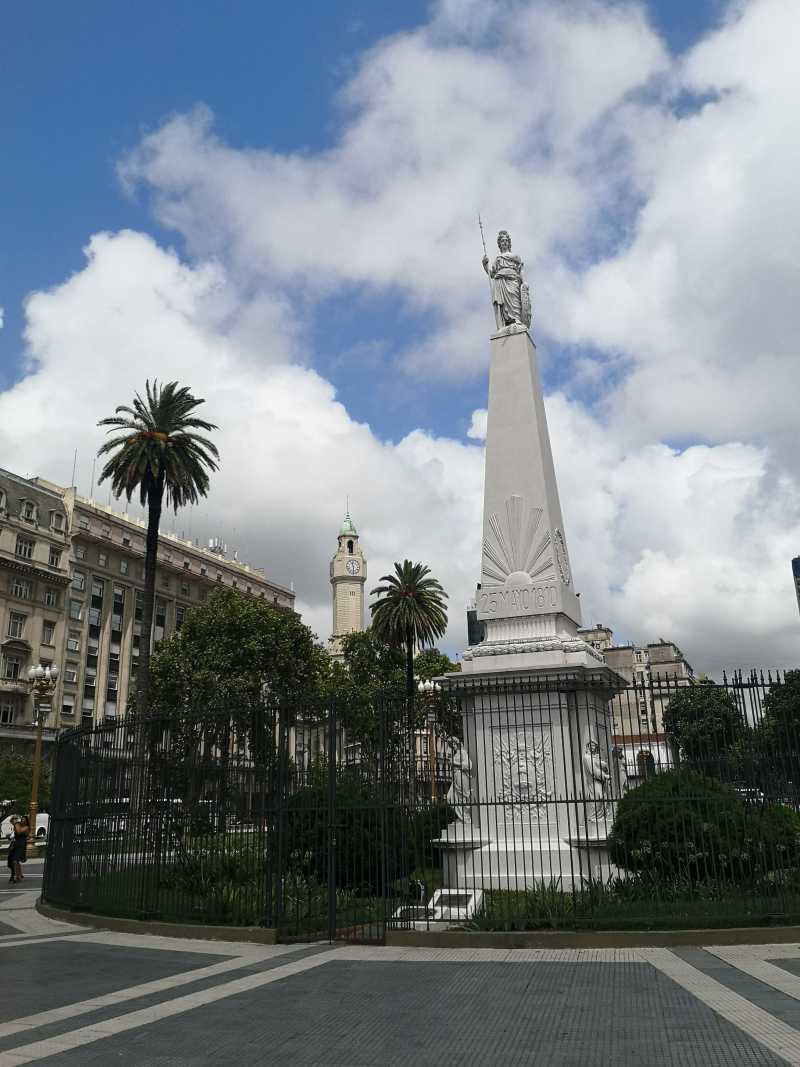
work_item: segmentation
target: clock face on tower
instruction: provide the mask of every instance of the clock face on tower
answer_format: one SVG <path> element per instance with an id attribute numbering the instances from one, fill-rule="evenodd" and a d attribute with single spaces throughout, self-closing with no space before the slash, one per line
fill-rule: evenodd
<path id="1" fill-rule="evenodd" d="M 351 575 L 355 575 L 359 573 L 360 569 L 360 562 L 355 559 L 349 559 L 346 564 L 346 569 L 347 573 Z"/>

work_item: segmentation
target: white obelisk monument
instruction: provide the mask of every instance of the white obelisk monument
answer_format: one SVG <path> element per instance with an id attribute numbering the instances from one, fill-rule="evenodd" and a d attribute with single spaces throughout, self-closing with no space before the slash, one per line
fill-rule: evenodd
<path id="1" fill-rule="evenodd" d="M 441 837 L 448 883 L 453 888 L 520 888 L 543 882 L 557 882 L 566 889 L 600 874 L 612 798 L 605 775 L 611 751 L 610 695 L 624 681 L 605 665 L 602 655 L 577 635 L 582 615 L 573 580 L 550 443 L 535 346 L 530 336 L 530 300 L 520 257 L 513 253 L 508 232 L 500 231 L 495 261 L 482 260 L 490 281 L 496 328 L 491 340 L 481 571 L 476 599 L 477 617 L 485 623 L 485 640 L 463 652 L 461 673 L 441 681 L 461 700 L 464 720 L 464 745 L 472 770 L 472 804 Z"/>

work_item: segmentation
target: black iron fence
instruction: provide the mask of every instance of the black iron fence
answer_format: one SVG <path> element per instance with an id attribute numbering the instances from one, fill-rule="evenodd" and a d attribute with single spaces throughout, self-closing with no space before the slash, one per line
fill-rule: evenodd
<path id="1" fill-rule="evenodd" d="M 800 676 L 737 675 L 717 685 L 689 685 L 680 679 L 645 677 L 633 686 L 606 672 L 485 682 L 456 674 L 412 702 L 396 697 L 358 704 L 330 701 L 293 706 L 264 703 L 193 718 L 176 715 L 114 721 L 67 731 L 58 738 L 43 896 L 53 904 L 129 917 L 276 928 L 281 939 L 345 938 L 380 942 L 389 928 L 443 928 L 454 924 L 487 929 L 711 926 L 800 921 Z"/>

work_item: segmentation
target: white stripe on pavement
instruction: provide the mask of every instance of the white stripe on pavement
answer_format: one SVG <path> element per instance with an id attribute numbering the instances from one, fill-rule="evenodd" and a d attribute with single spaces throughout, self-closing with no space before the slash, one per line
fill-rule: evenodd
<path id="1" fill-rule="evenodd" d="M 13 1050 L 0 1053 L 0 1067 L 14 1067 L 76 1048 L 192 1010 L 238 994 L 247 992 L 320 966 L 339 954 L 337 949 L 332 949 L 311 957 L 285 964 L 268 971 L 242 977 L 215 987 L 183 996 L 158 1005 L 132 1012 L 66 1033 L 18 1047 Z"/>

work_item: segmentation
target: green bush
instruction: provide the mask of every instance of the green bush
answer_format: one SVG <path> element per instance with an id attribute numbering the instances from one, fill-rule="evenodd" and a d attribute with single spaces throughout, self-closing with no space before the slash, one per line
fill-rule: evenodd
<path id="1" fill-rule="evenodd" d="M 369 784 L 353 779 L 343 779 L 337 783 L 335 821 L 337 887 L 364 895 L 383 892 L 385 886 L 408 871 L 409 820 L 405 809 L 395 807 L 385 810 L 380 796 Z M 303 873 L 326 885 L 328 879 L 329 816 L 327 788 L 313 785 L 301 790 L 290 798 L 288 809 L 288 855 L 303 857 Z"/>
<path id="2" fill-rule="evenodd" d="M 678 769 L 652 777 L 626 794 L 619 803 L 609 843 L 612 862 L 629 871 L 654 873 L 664 879 L 685 878 L 691 881 L 715 879 L 741 879 L 770 870 L 792 866 L 797 863 L 800 819 L 793 811 L 780 805 L 751 806 L 745 803 L 730 786 L 687 769 Z"/>
<path id="3" fill-rule="evenodd" d="M 162 883 L 165 888 L 178 890 L 190 897 L 192 911 L 202 917 L 211 917 L 218 921 L 229 921 L 235 917 L 240 921 L 257 921 L 259 908 L 263 894 L 264 866 L 263 851 L 255 843 L 232 847 L 223 837 L 204 848 L 197 848 L 188 853 L 183 853 L 175 864 L 165 870 L 162 876 Z"/>

